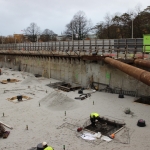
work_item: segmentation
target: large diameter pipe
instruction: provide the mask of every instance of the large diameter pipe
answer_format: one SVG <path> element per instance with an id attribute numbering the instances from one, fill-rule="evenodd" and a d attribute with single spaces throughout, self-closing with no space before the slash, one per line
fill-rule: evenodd
<path id="1" fill-rule="evenodd" d="M 150 72 L 146 71 L 136 67 L 129 65 L 119 61 L 113 59 L 108 57 L 107 57 L 103 59 L 105 60 L 104 61 L 109 64 L 117 68 L 127 74 L 146 84 L 150 86 Z"/>
<path id="2" fill-rule="evenodd" d="M 150 61 L 148 60 L 139 59 L 135 59 L 134 62 L 134 64 L 141 66 L 150 68 Z"/>

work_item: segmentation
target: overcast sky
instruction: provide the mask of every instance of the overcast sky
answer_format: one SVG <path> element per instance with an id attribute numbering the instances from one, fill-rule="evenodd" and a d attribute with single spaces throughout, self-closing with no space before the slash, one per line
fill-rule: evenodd
<path id="1" fill-rule="evenodd" d="M 88 19 L 91 19 L 93 25 L 95 25 L 100 22 L 103 21 L 106 14 L 114 15 L 116 13 L 122 13 L 127 12 L 133 10 L 135 10 L 135 7 L 140 6 L 141 10 L 145 9 L 150 4 L 150 0 L 0 0 L 0 36 L 2 35 L 4 36 L 16 34 L 21 34 L 23 29 L 27 28 L 32 22 L 36 23 L 40 28 L 42 32 L 44 29 L 48 29 L 53 30 L 56 34 L 60 35 L 65 29 L 66 24 L 68 24 L 76 13 L 81 10 L 85 13 Z"/>

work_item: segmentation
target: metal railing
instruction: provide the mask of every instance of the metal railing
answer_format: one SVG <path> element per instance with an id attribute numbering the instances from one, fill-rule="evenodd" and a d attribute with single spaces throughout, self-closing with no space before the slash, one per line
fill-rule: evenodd
<path id="1" fill-rule="evenodd" d="M 136 57 L 140 57 L 144 58 L 145 57 L 149 57 L 150 50 L 146 50 L 149 49 L 150 45 L 143 45 L 143 39 L 96 39 L 94 40 L 90 40 L 70 41 L 58 41 L 44 42 L 30 43 L 26 43 L 6 44 L 0 44 L 0 53 L 7 53 L 5 52 L 14 53 L 37 53 L 44 54 L 42 53 L 49 54 L 57 54 L 59 55 L 63 53 L 70 55 L 79 55 L 77 56 L 84 55 L 107 55 L 112 57 L 119 58 L 123 56 L 123 58 L 127 59 L 129 57 L 133 58 Z"/>

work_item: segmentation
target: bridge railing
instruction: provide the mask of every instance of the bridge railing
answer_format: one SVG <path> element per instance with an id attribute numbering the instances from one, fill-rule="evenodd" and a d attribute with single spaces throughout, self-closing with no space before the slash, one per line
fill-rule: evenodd
<path id="1" fill-rule="evenodd" d="M 77 56 L 84 55 L 101 55 L 105 56 L 107 55 L 118 59 L 121 58 L 127 59 L 131 58 L 140 57 L 142 58 L 149 57 L 149 53 L 150 51 L 147 51 L 147 47 L 149 47 L 150 45 L 143 45 L 142 40 L 143 39 L 104 39 L 100 40 L 94 39 L 96 40 L 91 40 L 71 41 L 58 41 L 44 42 L 28 43 L 0 44 L 0 52 L 19 53 L 23 54 L 24 53 L 29 53 L 46 54 L 50 54 L 55 55 L 53 54 L 64 55 L 79 55 Z"/>

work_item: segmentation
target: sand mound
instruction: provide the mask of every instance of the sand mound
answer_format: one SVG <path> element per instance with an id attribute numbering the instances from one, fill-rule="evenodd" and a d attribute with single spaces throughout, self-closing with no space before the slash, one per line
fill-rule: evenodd
<path id="1" fill-rule="evenodd" d="M 49 109 L 56 110 L 61 110 L 59 111 L 64 110 L 71 110 L 77 108 L 79 105 L 78 101 L 76 101 L 68 97 L 62 93 L 60 93 L 55 91 L 51 93 L 42 99 L 40 102 L 43 106 L 43 104 L 46 105 Z"/>
<path id="2" fill-rule="evenodd" d="M 35 84 L 40 82 L 36 77 L 32 76 L 28 76 L 28 77 L 24 79 L 24 81 L 20 84 L 26 84 L 30 85 L 34 83 Z"/>

